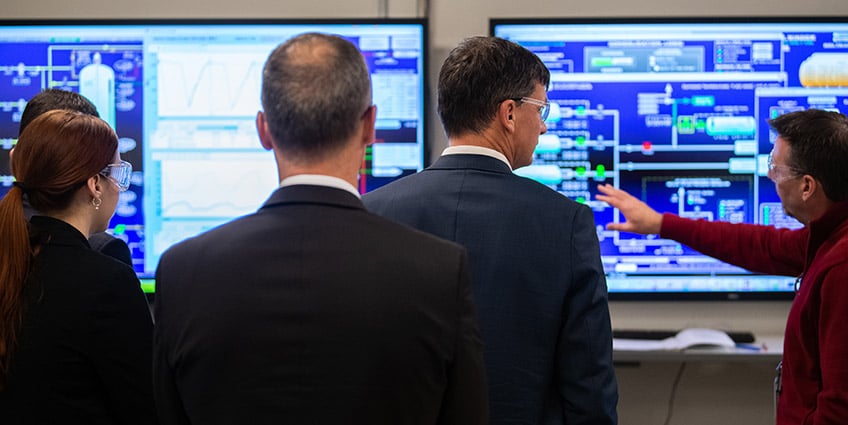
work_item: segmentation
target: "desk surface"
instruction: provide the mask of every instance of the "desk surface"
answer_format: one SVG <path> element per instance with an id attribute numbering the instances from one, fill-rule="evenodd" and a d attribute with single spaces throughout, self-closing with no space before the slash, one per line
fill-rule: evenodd
<path id="1" fill-rule="evenodd" d="M 615 350 L 612 357 L 615 362 L 672 361 L 690 361 L 749 362 L 772 361 L 776 363 L 782 358 L 783 339 L 780 335 L 769 337 L 758 337 L 753 344 L 745 344 L 746 348 L 709 347 L 705 348 L 693 348 L 682 350 L 649 350 L 645 351 Z"/>

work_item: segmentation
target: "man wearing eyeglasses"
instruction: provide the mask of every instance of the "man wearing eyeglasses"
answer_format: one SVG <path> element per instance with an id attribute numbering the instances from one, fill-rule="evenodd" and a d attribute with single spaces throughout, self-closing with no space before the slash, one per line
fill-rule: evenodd
<path id="1" fill-rule="evenodd" d="M 22 113 L 19 128 L 19 134 L 23 132 L 24 128 L 35 118 L 48 111 L 58 109 L 65 109 L 99 117 L 96 107 L 90 101 L 80 94 L 59 89 L 46 89 L 32 97 L 27 103 Z M 124 241 L 105 232 L 91 234 L 88 241 L 91 248 L 104 254 L 117 259 L 132 267 L 132 259 L 130 249 Z M 131 165 L 127 174 L 125 170 L 119 171 L 126 181 L 126 187 L 121 190 L 128 189 L 132 170 Z M 28 220 L 35 212 L 24 198 L 25 213 Z"/>
<path id="2" fill-rule="evenodd" d="M 630 195 L 609 185 L 598 186 L 602 194 L 596 198 L 620 210 L 627 222 L 607 225 L 607 229 L 657 235 L 680 242 L 708 255 L 755 272 L 798 277 L 796 292 L 786 325 L 782 362 L 777 383 L 777 425 L 802 424 L 816 425 L 844 424 L 848 415 L 848 275 L 848 118 L 840 113 L 811 109 L 784 114 L 768 122 L 778 135 L 768 161 L 768 177 L 774 184 L 786 213 L 806 225 L 798 230 L 780 229 L 769 226 L 725 223 L 686 219 L 670 213 L 660 214 Z"/>
<path id="3" fill-rule="evenodd" d="M 440 71 L 438 90 L 438 110 L 450 144 L 437 161 L 422 172 L 404 178 L 363 196 L 366 206 L 373 212 L 464 245 L 469 251 L 475 301 L 478 307 L 488 376 L 492 424 L 617 424 L 617 385 L 612 364 L 611 333 L 605 279 L 591 210 L 536 182 L 513 174 L 512 170 L 530 164 L 540 135 L 546 133 L 545 119 L 550 107 L 545 93 L 551 75 L 541 60 L 528 50 L 512 42 L 492 37 L 476 37 L 465 40 L 449 54 Z"/>

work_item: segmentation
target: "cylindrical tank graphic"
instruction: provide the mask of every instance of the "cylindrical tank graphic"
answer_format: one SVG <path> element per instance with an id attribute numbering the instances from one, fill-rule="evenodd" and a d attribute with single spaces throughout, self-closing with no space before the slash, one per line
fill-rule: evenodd
<path id="1" fill-rule="evenodd" d="M 800 64 L 799 71 L 799 78 L 803 87 L 841 87 L 848 86 L 848 54 L 840 53 L 814 53 Z"/>
<path id="2" fill-rule="evenodd" d="M 80 94 L 84 96 L 92 102 L 96 107 L 101 118 L 109 124 L 114 130 L 115 126 L 115 74 L 111 67 L 101 63 L 102 59 L 99 52 L 94 52 L 92 63 L 82 68 L 79 74 Z"/>

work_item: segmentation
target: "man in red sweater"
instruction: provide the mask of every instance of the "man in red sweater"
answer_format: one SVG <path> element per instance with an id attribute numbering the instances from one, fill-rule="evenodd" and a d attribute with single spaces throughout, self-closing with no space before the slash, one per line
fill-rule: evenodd
<path id="1" fill-rule="evenodd" d="M 797 230 L 779 229 L 770 226 L 691 220 L 669 213 L 661 214 L 627 193 L 607 185 L 600 185 L 597 198 L 620 210 L 627 221 L 607 224 L 608 229 L 644 234 L 654 234 L 683 243 L 703 253 L 755 272 L 798 277 L 799 286 L 786 325 L 782 365 L 782 383 L 778 387 L 777 425 L 799 424 L 810 425 L 845 424 L 848 419 L 848 287 L 848 118 L 840 113 L 812 109 L 784 114 L 768 122 L 778 135 L 769 162 L 768 178 L 773 181 L 785 212 L 806 226 Z"/>

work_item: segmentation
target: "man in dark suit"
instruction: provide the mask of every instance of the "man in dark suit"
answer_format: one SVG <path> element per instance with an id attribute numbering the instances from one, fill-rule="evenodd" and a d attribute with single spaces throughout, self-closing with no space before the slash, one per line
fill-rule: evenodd
<path id="1" fill-rule="evenodd" d="M 486 424 L 488 420 L 482 349 L 473 308 L 464 250 L 456 245 L 387 220 L 366 211 L 354 187 L 366 146 L 373 142 L 376 108 L 371 103 L 371 88 L 365 61 L 354 45 L 336 36 L 304 33 L 273 50 L 263 70 L 262 108 L 256 120 L 262 146 L 275 152 L 281 186 L 258 211 L 176 245 L 163 254 L 157 270 L 156 326 L 154 340 L 154 389 L 161 421 L 166 424 Z"/>
<path id="2" fill-rule="evenodd" d="M 388 185 L 364 196 L 364 202 L 369 210 L 433 234 L 456 241 L 467 248 L 472 268 L 473 288 L 484 343 L 489 389 L 492 424 L 616 424 L 617 385 L 612 364 L 611 332 L 605 279 L 592 212 L 587 208 L 534 181 L 514 175 L 511 170 L 531 163 L 538 136 L 546 131 L 548 70 L 535 55 L 515 43 L 492 37 L 468 38 L 452 51 L 441 68 L 438 90 L 438 110 L 450 142 L 442 156 L 426 170 Z"/>
<path id="3" fill-rule="evenodd" d="M 19 128 L 19 135 L 24 129 L 35 118 L 48 111 L 58 109 L 63 109 L 75 111 L 89 115 L 99 117 L 95 105 L 83 96 L 77 93 L 59 89 L 51 88 L 38 93 L 28 101 L 22 113 Z M 92 249 L 117 259 L 132 267 L 132 261 L 130 249 L 125 242 L 105 232 L 93 233 L 89 238 L 89 244 Z M 28 220 L 35 212 L 25 198 L 24 206 L 25 214 Z"/>

